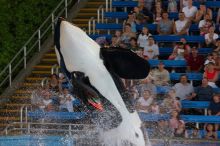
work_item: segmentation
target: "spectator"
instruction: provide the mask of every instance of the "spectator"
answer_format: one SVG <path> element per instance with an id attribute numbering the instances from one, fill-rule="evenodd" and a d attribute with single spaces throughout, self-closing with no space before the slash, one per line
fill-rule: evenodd
<path id="1" fill-rule="evenodd" d="M 190 72 L 197 72 L 201 71 L 202 67 L 203 67 L 203 63 L 204 61 L 202 56 L 198 54 L 198 51 L 196 47 L 193 47 L 191 50 L 191 54 L 189 56 L 187 60 L 187 71 Z"/>
<path id="2" fill-rule="evenodd" d="M 200 132 L 199 134 L 199 129 L 195 127 L 194 127 L 192 131 L 193 132 L 188 133 L 188 138 L 195 139 L 200 139 L 201 137 Z"/>
<path id="3" fill-rule="evenodd" d="M 219 7 L 217 15 L 216 24 L 220 24 L 220 9 Z"/>
<path id="4" fill-rule="evenodd" d="M 161 60 L 158 65 L 158 69 L 155 69 L 151 71 L 151 76 L 153 77 L 152 80 L 153 78 L 153 82 L 155 85 L 164 86 L 168 86 L 170 81 L 170 79 L 168 69 L 167 71 L 164 67 L 164 64 Z"/>
<path id="5" fill-rule="evenodd" d="M 213 88 L 217 88 L 216 84 L 215 83 L 218 79 L 218 71 L 216 71 L 216 69 L 214 67 L 215 64 L 213 62 L 209 62 L 206 66 L 205 69 L 205 73 L 204 71 L 203 77 L 207 78 L 208 80 L 208 85 L 209 85 Z"/>
<path id="6" fill-rule="evenodd" d="M 112 36 L 111 41 L 110 47 L 119 47 L 119 45 L 117 41 L 117 37 L 116 36 Z"/>
<path id="7" fill-rule="evenodd" d="M 179 121 L 178 126 L 174 131 L 174 136 L 176 137 L 183 138 L 187 138 L 188 136 L 185 126 L 185 124 L 183 120 L 179 120 L 178 123 Z"/>
<path id="8" fill-rule="evenodd" d="M 172 34 L 173 30 L 173 23 L 170 19 L 169 21 L 168 14 L 167 12 L 163 12 L 162 15 L 162 19 L 158 22 L 157 29 L 158 34 L 163 35 L 168 35 Z"/>
<path id="9" fill-rule="evenodd" d="M 210 103 L 208 110 L 208 115 L 213 115 L 220 116 L 220 97 L 218 95 L 214 95 L 213 98 L 213 99 Z M 219 124 L 215 124 L 215 131 L 217 131 L 219 127 Z"/>
<path id="10" fill-rule="evenodd" d="M 175 21 L 174 25 L 174 29 L 173 31 L 175 35 L 188 35 L 188 32 L 190 25 L 189 21 L 185 18 L 185 14 L 182 12 L 180 12 L 179 15 L 179 20 Z"/>
<path id="11" fill-rule="evenodd" d="M 154 37 L 149 36 L 151 37 L 148 37 L 148 44 L 144 47 L 144 51 L 143 54 L 144 58 L 148 60 L 149 59 L 158 59 L 159 53 L 159 48 L 157 44 L 155 44 L 155 42 L 153 38 Z"/>
<path id="12" fill-rule="evenodd" d="M 144 90 L 143 95 L 143 96 L 138 99 L 136 106 L 137 111 L 139 112 L 143 112 L 148 113 L 150 110 L 150 105 L 152 104 L 153 100 L 153 96 L 152 96 L 150 91 L 148 90 Z"/>
<path id="13" fill-rule="evenodd" d="M 170 120 L 169 121 L 169 126 L 172 130 L 173 131 L 178 128 L 179 124 L 180 117 L 178 112 L 174 110 L 175 111 L 172 111 Z"/>
<path id="14" fill-rule="evenodd" d="M 160 1 L 156 1 L 158 2 L 155 2 L 154 17 L 154 21 L 156 25 L 158 21 L 159 22 L 161 20 L 162 8 L 162 3 Z"/>
<path id="15" fill-rule="evenodd" d="M 50 89 L 51 90 L 54 92 L 58 92 L 60 88 L 59 85 L 58 76 L 56 74 L 52 74 L 54 75 L 51 75 L 51 78 L 49 83 Z"/>
<path id="16" fill-rule="evenodd" d="M 181 74 L 180 81 L 180 82 L 175 84 L 174 87 L 174 88 L 176 92 L 177 97 L 180 97 L 180 100 L 183 100 L 190 99 L 190 95 L 193 91 L 194 92 L 193 86 L 189 83 L 187 81 L 188 79 L 186 75 L 184 73 L 182 76 Z"/>
<path id="17" fill-rule="evenodd" d="M 213 24 L 212 20 L 211 20 L 209 15 L 207 14 L 206 13 L 204 19 L 199 22 L 199 26 L 198 26 L 200 30 L 200 35 L 204 36 L 206 34 L 209 32 L 209 28 L 214 25 Z"/>
<path id="18" fill-rule="evenodd" d="M 180 9 L 181 11 L 184 7 L 188 6 L 188 0 L 180 0 Z"/>
<path id="19" fill-rule="evenodd" d="M 192 98 L 196 99 L 194 100 L 203 101 L 211 101 L 211 97 L 213 96 L 214 92 L 211 86 L 208 85 L 208 80 L 207 78 L 203 78 L 202 81 L 202 82 L 201 86 L 199 86 L 195 88 L 195 92 L 192 93 Z"/>
<path id="20" fill-rule="evenodd" d="M 152 36 L 150 32 L 149 34 L 149 31 L 147 27 L 145 25 L 142 29 L 142 33 L 138 36 L 138 45 L 143 48 L 148 44 L 148 40 L 149 36 Z"/>
<path id="21" fill-rule="evenodd" d="M 210 8 L 206 8 L 206 7 L 205 3 L 200 3 L 199 9 L 196 13 L 195 22 L 197 23 L 205 17 L 207 17 L 204 15 L 208 15 L 210 20 L 212 20 L 212 10 Z"/>
<path id="22" fill-rule="evenodd" d="M 144 5 L 147 10 L 150 11 L 152 10 L 152 8 L 154 0 L 144 0 Z M 140 0 L 138 1 L 143 1 L 141 0 Z"/>
<path id="23" fill-rule="evenodd" d="M 45 111 L 54 111 L 55 109 L 54 104 L 53 106 L 53 102 L 51 98 L 51 93 L 50 92 L 46 92 L 44 95 L 42 102 L 39 104 L 39 108 Z"/>
<path id="24" fill-rule="evenodd" d="M 186 18 L 190 21 L 192 21 L 193 20 L 195 16 L 197 11 L 197 7 L 193 6 L 193 1 L 192 0 L 188 0 L 188 6 L 186 6 L 182 8 L 182 12 L 184 12 Z"/>
<path id="25" fill-rule="evenodd" d="M 146 79 L 141 80 L 139 85 L 136 86 L 136 88 L 139 94 L 139 96 L 144 96 L 142 94 L 145 90 L 149 90 L 150 91 L 152 95 L 156 95 L 157 91 L 156 93 L 156 87 L 152 82 L 152 80 L 150 76 L 149 78 L 150 74 Z"/>
<path id="26" fill-rule="evenodd" d="M 216 131 L 215 132 L 214 128 L 212 124 L 208 124 L 205 129 L 205 131 L 206 133 L 204 138 L 210 140 L 217 140 L 218 138 Z"/>
<path id="27" fill-rule="evenodd" d="M 137 44 L 137 39 L 133 37 L 130 39 L 130 43 L 129 48 L 130 49 L 135 52 L 140 50 L 140 46 L 139 48 Z"/>
<path id="28" fill-rule="evenodd" d="M 204 65 L 207 65 L 209 62 L 213 62 L 215 65 L 215 60 L 213 58 L 213 54 L 211 53 L 209 53 L 206 60 L 205 59 Z"/>
<path id="29" fill-rule="evenodd" d="M 73 112 L 73 101 L 76 99 L 70 94 L 69 93 L 69 92 L 67 88 L 64 88 L 63 91 L 63 93 L 59 96 L 60 100 L 60 110 L 62 111 Z"/>
<path id="30" fill-rule="evenodd" d="M 151 105 L 151 112 L 154 114 L 159 114 L 160 113 L 160 109 L 158 103 L 155 101 L 153 101 Z"/>
<path id="31" fill-rule="evenodd" d="M 123 31 L 122 38 L 122 42 L 126 45 L 128 46 L 129 44 L 130 38 L 135 37 L 136 39 L 136 34 L 135 33 L 131 31 L 131 26 L 128 22 L 126 25 L 125 23 L 124 33 Z"/>
<path id="32" fill-rule="evenodd" d="M 177 4 L 176 0 L 169 0 L 168 3 L 168 12 L 173 12 L 171 13 L 175 12 L 178 12 L 177 5 Z"/>
<path id="33" fill-rule="evenodd" d="M 180 44 L 180 48 L 184 50 L 184 51 L 183 55 L 186 60 L 189 56 L 191 51 L 191 47 L 190 46 L 187 42 L 185 38 L 181 38 L 179 43 L 173 48 L 178 51 L 179 46 Z"/>
<path id="34" fill-rule="evenodd" d="M 219 56 L 220 54 L 220 40 L 219 37 L 216 41 L 215 47 L 213 48 L 216 53 L 217 51 Z"/>
<path id="35" fill-rule="evenodd" d="M 115 32 L 116 42 L 119 46 L 120 45 L 122 41 L 122 36 L 121 31 L 117 30 Z"/>
<path id="36" fill-rule="evenodd" d="M 185 60 L 185 51 L 186 53 L 187 51 L 186 55 L 187 53 L 188 55 L 188 50 L 185 50 L 184 45 L 182 42 L 178 43 L 174 48 L 174 50 L 172 51 L 177 53 L 177 55 L 174 60 Z"/>
<path id="37" fill-rule="evenodd" d="M 136 22 L 138 24 L 142 24 L 146 22 L 145 15 L 140 11 L 139 7 L 134 7 L 134 10 L 133 10 L 135 14 Z"/>
<path id="38" fill-rule="evenodd" d="M 59 73 L 59 79 L 58 80 L 59 84 L 59 88 L 66 88 L 70 89 L 71 87 L 70 83 L 68 82 L 63 73 Z"/>
<path id="39" fill-rule="evenodd" d="M 176 59 L 178 55 L 177 50 L 173 50 L 172 54 L 168 57 L 168 60 L 175 60 Z"/>
<path id="40" fill-rule="evenodd" d="M 152 137 L 156 137 L 161 136 L 158 138 L 162 138 L 172 135 L 172 132 L 174 131 L 170 130 L 170 129 L 168 121 L 167 121 L 163 119 L 159 119 L 157 123 L 158 124 L 157 129 L 156 133 L 155 131 L 155 136 Z"/>
<path id="41" fill-rule="evenodd" d="M 130 24 L 131 26 L 131 32 L 132 32 L 136 33 L 137 29 L 136 31 L 136 24 L 135 20 L 136 22 L 135 17 L 135 13 L 132 12 L 128 14 L 128 18 L 129 19 L 125 20 L 124 24 Z"/>
<path id="42" fill-rule="evenodd" d="M 218 53 L 220 52 L 213 51 L 212 54 L 215 65 L 216 66 L 214 66 L 217 71 L 220 71 L 220 58 Z"/>
<path id="43" fill-rule="evenodd" d="M 207 47 L 214 47 L 217 39 L 218 39 L 219 35 L 218 37 L 218 34 L 215 33 L 215 27 L 213 26 L 212 25 L 209 29 L 209 33 L 205 34 L 205 42 Z"/>

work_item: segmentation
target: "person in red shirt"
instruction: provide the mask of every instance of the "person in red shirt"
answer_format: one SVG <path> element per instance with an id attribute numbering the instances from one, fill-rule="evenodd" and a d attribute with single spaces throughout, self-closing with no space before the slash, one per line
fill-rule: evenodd
<path id="1" fill-rule="evenodd" d="M 216 88 L 218 87 L 216 86 L 215 83 L 218 79 L 218 72 L 215 68 L 214 65 L 216 65 L 212 62 L 210 62 L 206 65 L 205 70 L 205 71 L 203 75 L 203 76 L 208 79 L 208 83 L 211 87 Z"/>
<path id="2" fill-rule="evenodd" d="M 187 59 L 187 71 L 190 72 L 198 72 L 202 69 L 204 61 L 203 57 L 202 56 L 198 54 L 198 51 L 196 47 L 193 47 L 191 51 L 191 53 Z"/>

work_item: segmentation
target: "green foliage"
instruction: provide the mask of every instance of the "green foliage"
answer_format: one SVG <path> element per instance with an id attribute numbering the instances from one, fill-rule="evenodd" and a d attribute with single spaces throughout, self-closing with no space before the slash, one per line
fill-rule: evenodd
<path id="1" fill-rule="evenodd" d="M 60 1 L 56 0 L 0 0 L 0 71 L 6 66 L 13 57 L 21 48 L 28 39 L 37 29 L 48 16 L 57 5 Z"/>

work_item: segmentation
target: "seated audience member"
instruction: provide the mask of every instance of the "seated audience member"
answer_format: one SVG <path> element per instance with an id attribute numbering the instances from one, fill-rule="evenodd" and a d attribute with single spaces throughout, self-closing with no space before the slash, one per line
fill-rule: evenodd
<path id="1" fill-rule="evenodd" d="M 184 44 L 181 42 L 179 43 L 174 47 L 173 52 L 176 52 L 177 54 L 177 55 L 174 60 L 185 60 L 185 53 L 186 55 L 187 53 L 186 58 L 188 54 L 188 50 L 186 49 L 185 51 Z"/>
<path id="2" fill-rule="evenodd" d="M 218 138 L 217 133 L 214 129 L 213 125 L 212 124 L 208 124 L 205 128 L 205 131 L 206 133 L 204 138 L 210 140 L 217 140 Z"/>
<path id="3" fill-rule="evenodd" d="M 168 18 L 168 14 L 167 12 L 163 12 L 162 14 L 162 18 L 157 24 L 157 31 L 159 35 L 168 35 L 172 34 L 173 30 L 173 22 Z"/>
<path id="4" fill-rule="evenodd" d="M 133 51 L 136 52 L 136 51 L 140 51 L 141 49 L 142 48 L 138 47 L 137 43 L 137 39 L 133 37 L 130 39 L 130 44 L 128 48 Z"/>
<path id="5" fill-rule="evenodd" d="M 188 6 L 188 0 L 180 0 L 180 9 L 181 11 L 184 7 Z"/>
<path id="6" fill-rule="evenodd" d="M 203 101 L 211 101 L 212 95 L 213 97 L 214 92 L 212 87 L 208 85 L 208 80 L 207 78 L 204 78 L 203 77 L 202 82 L 201 86 L 199 86 L 195 88 L 195 92 L 193 92 L 191 97 L 194 98 L 196 99 L 194 100 Z"/>
<path id="7" fill-rule="evenodd" d="M 152 6 L 153 5 L 148 5 L 148 3 L 152 3 L 154 1 L 152 0 L 146 0 L 148 1 L 144 0 L 145 1 L 142 0 L 140 1 L 139 2 L 139 9 L 144 15 L 144 17 L 147 23 L 152 23 L 153 21 L 153 14 L 151 10 Z"/>
<path id="8" fill-rule="evenodd" d="M 178 56 L 177 50 L 172 50 L 174 51 L 170 54 L 172 55 L 169 55 L 168 60 L 176 60 L 180 57 L 176 57 Z"/>
<path id="9" fill-rule="evenodd" d="M 178 126 L 174 131 L 174 137 L 185 138 L 189 137 L 188 136 L 185 126 L 185 124 L 183 120 L 179 120 L 178 122 L 179 122 Z"/>
<path id="10" fill-rule="evenodd" d="M 167 71 L 164 67 L 164 64 L 161 60 L 158 65 L 158 69 L 156 69 L 152 70 L 150 74 L 151 74 L 153 81 L 154 84 L 157 85 L 161 86 L 165 86 L 169 85 L 170 79 L 168 69 Z"/>
<path id="11" fill-rule="evenodd" d="M 155 44 L 155 42 L 153 38 L 153 37 L 150 36 L 148 39 L 148 44 L 144 47 L 144 51 L 143 54 L 144 58 L 148 60 L 149 59 L 158 59 L 159 53 L 159 48 L 157 44 Z"/>
<path id="12" fill-rule="evenodd" d="M 59 73 L 59 79 L 58 80 L 59 84 L 59 88 L 66 88 L 70 89 L 71 87 L 70 83 L 68 82 L 63 73 Z"/>
<path id="13" fill-rule="evenodd" d="M 111 41 L 110 47 L 119 47 L 119 45 L 117 41 L 117 37 L 116 36 L 112 36 Z"/>
<path id="14" fill-rule="evenodd" d="M 54 92 L 59 92 L 60 87 L 59 86 L 58 76 L 55 74 L 53 74 L 52 76 L 51 74 L 51 78 L 49 83 L 50 89 L 51 90 Z"/>
<path id="15" fill-rule="evenodd" d="M 215 60 L 213 58 L 213 54 L 211 53 L 209 53 L 206 60 L 205 59 L 204 65 L 207 65 L 209 62 L 213 62 L 215 65 Z"/>
<path id="16" fill-rule="evenodd" d="M 155 101 L 153 101 L 151 105 L 151 107 L 150 112 L 154 114 L 159 114 L 160 113 L 160 109 L 158 103 Z"/>
<path id="17" fill-rule="evenodd" d="M 150 78 L 149 76 L 151 75 L 148 75 L 148 77 L 140 81 L 140 84 L 135 87 L 137 90 L 139 94 L 139 96 L 144 96 L 142 94 L 145 90 L 149 90 L 150 91 L 152 95 L 156 95 L 157 91 L 156 87 L 152 82 L 151 76 Z"/>
<path id="18" fill-rule="evenodd" d="M 142 29 L 142 33 L 140 34 L 139 34 L 137 43 L 138 43 L 139 46 L 143 48 L 148 44 L 148 40 L 149 36 L 152 36 L 151 32 L 150 34 L 148 28 L 144 26 Z"/>
<path id="19" fill-rule="evenodd" d="M 171 129 L 173 131 L 178 128 L 179 124 L 180 117 L 178 111 L 173 110 L 171 114 L 171 117 L 169 121 L 169 126 Z"/>
<path id="20" fill-rule="evenodd" d="M 127 23 L 124 28 L 124 31 L 122 35 L 122 42 L 126 45 L 128 46 L 129 44 L 130 38 L 135 37 L 136 39 L 136 34 L 135 33 L 131 31 L 131 25 L 128 23 Z"/>
<path id="21" fill-rule="evenodd" d="M 214 50 L 212 51 L 218 52 L 218 55 L 220 55 L 220 39 L 219 37 L 216 41 L 215 47 L 213 48 Z"/>
<path id="22" fill-rule="evenodd" d="M 119 45 L 122 43 L 122 35 L 120 30 L 116 30 L 115 33 L 115 35 L 114 35 L 116 38 L 116 44 Z"/>
<path id="23" fill-rule="evenodd" d="M 212 20 L 211 20 L 209 15 L 207 14 L 206 13 L 204 19 L 199 22 L 199 26 L 198 26 L 200 30 L 200 35 L 204 36 L 206 34 L 209 32 L 209 28 L 214 25 L 213 24 Z"/>
<path id="24" fill-rule="evenodd" d="M 191 50 L 191 54 L 189 56 L 187 60 L 187 71 L 190 72 L 197 72 L 201 71 L 202 67 L 203 67 L 203 63 L 204 61 L 202 56 L 198 54 L 198 49 L 195 47 L 194 46 Z"/>
<path id="25" fill-rule="evenodd" d="M 159 119 L 157 123 L 157 130 L 156 128 L 157 131 L 153 133 L 156 134 L 152 137 L 162 138 L 172 135 L 172 132 L 174 131 L 170 130 L 169 123 L 169 122 L 163 119 Z"/>
<path id="26" fill-rule="evenodd" d="M 192 21 L 195 17 L 197 11 L 198 11 L 197 7 L 193 6 L 193 1 L 192 0 L 188 0 L 188 6 L 182 8 L 182 12 L 184 12 L 186 18 L 190 21 Z"/>
<path id="27" fill-rule="evenodd" d="M 163 10 L 162 7 L 162 2 L 160 1 L 156 1 L 155 4 L 155 9 L 153 9 L 154 17 L 154 23 L 157 24 L 161 19 L 161 15 Z"/>
<path id="28" fill-rule="evenodd" d="M 214 67 L 215 64 L 213 62 L 209 62 L 206 66 L 205 69 L 205 73 L 204 71 L 203 77 L 207 78 L 208 80 L 208 85 L 209 85 L 213 88 L 217 88 L 216 84 L 215 84 L 218 79 L 218 71 L 216 71 L 216 69 Z"/>
<path id="29" fill-rule="evenodd" d="M 177 4 L 176 0 L 169 0 L 168 3 L 168 10 L 166 10 L 170 13 L 171 11 L 171 13 L 176 12 L 178 12 L 177 5 Z"/>
<path id="30" fill-rule="evenodd" d="M 213 26 L 209 28 L 209 33 L 205 34 L 205 41 L 206 47 L 214 47 L 216 42 L 216 41 L 219 37 L 217 33 L 215 33 L 215 27 Z"/>
<path id="31" fill-rule="evenodd" d="M 154 98 L 153 97 L 151 94 L 152 93 L 148 90 L 144 90 L 143 94 L 144 95 L 140 97 L 137 101 L 136 105 L 136 109 L 138 112 L 142 112 L 149 113 L 150 111 L 150 106 L 152 103 Z"/>
<path id="32" fill-rule="evenodd" d="M 50 111 L 54 111 L 55 110 L 55 106 L 53 104 L 53 100 L 51 98 L 51 93 L 49 92 L 45 92 L 43 97 L 42 101 L 38 103 L 38 107 L 44 111 L 48 111 L 46 112 Z"/>
<path id="33" fill-rule="evenodd" d="M 216 20 L 216 24 L 220 24 L 220 9 L 219 7 Z"/>
<path id="34" fill-rule="evenodd" d="M 64 88 L 63 91 L 63 93 L 59 96 L 60 100 L 60 110 L 62 111 L 73 112 L 73 101 L 76 99 L 70 94 L 69 93 L 69 92 L 67 88 Z"/>
<path id="35" fill-rule="evenodd" d="M 198 11 L 196 13 L 195 22 L 197 23 L 205 17 L 207 17 L 205 15 L 207 14 L 208 15 L 210 20 L 212 19 L 212 10 L 210 8 L 206 8 L 206 7 L 205 3 L 200 3 L 200 5 Z"/>
<path id="36" fill-rule="evenodd" d="M 135 14 L 136 22 L 138 24 L 144 24 L 146 22 L 145 15 L 140 11 L 139 7 L 134 7 L 134 10 L 133 10 Z"/>
<path id="37" fill-rule="evenodd" d="M 124 21 L 124 24 L 130 24 L 131 26 L 131 31 L 135 33 L 136 33 L 137 29 L 136 31 L 136 24 L 135 20 L 136 22 L 135 17 L 135 13 L 132 12 L 128 14 L 128 19 Z"/>
<path id="38" fill-rule="evenodd" d="M 180 12 L 179 15 L 179 20 L 177 20 L 175 21 L 173 31 L 175 35 L 188 35 L 188 32 L 190 25 L 189 21 L 185 18 L 185 14 L 182 12 Z"/>
<path id="39" fill-rule="evenodd" d="M 174 89 L 170 89 L 168 93 L 168 97 L 169 96 L 173 99 L 173 103 L 172 108 L 177 111 L 180 112 L 182 107 L 180 102 L 180 98 L 176 96 L 176 91 Z"/>
<path id="40" fill-rule="evenodd" d="M 213 51 L 212 54 L 215 65 L 214 68 L 218 71 L 220 71 L 220 57 L 219 52 Z"/>
<path id="41" fill-rule="evenodd" d="M 195 139 L 200 139 L 201 137 L 200 132 L 199 134 L 199 129 L 195 127 L 194 127 L 192 131 L 193 132 L 188 132 L 188 138 Z"/>
<path id="42" fill-rule="evenodd" d="M 213 99 L 210 103 L 208 110 L 208 115 L 213 115 L 220 116 L 220 99 L 219 95 L 215 95 L 214 94 Z M 217 131 L 218 130 L 219 124 L 215 124 L 215 131 Z"/>
<path id="43" fill-rule="evenodd" d="M 193 86 L 189 83 L 187 81 L 188 79 L 186 75 L 184 73 L 182 76 L 181 74 L 180 81 L 180 82 L 175 84 L 173 88 L 175 89 L 177 97 L 179 97 L 181 101 L 182 100 L 190 99 L 190 94 L 195 91 L 194 90 Z"/>

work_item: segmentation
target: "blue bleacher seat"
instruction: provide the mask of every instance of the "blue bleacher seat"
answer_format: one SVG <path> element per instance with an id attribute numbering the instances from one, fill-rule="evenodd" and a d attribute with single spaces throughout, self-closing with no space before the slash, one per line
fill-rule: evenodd
<path id="1" fill-rule="evenodd" d="M 99 37 L 104 37 L 109 40 L 111 40 L 112 36 L 113 35 L 103 34 L 93 34 L 88 36 L 94 40 L 98 38 Z"/>
<path id="2" fill-rule="evenodd" d="M 173 52 L 173 48 L 159 48 L 159 51 L 160 55 L 169 55 Z M 202 54 L 207 55 L 207 54 L 212 52 L 212 48 L 199 48 L 198 51 L 199 54 Z"/>
<path id="3" fill-rule="evenodd" d="M 189 101 L 183 100 L 185 101 L 181 101 L 182 108 L 194 108 L 203 109 L 207 109 L 209 106 L 210 102 L 208 101 Z"/>
<path id="4" fill-rule="evenodd" d="M 184 36 L 168 35 L 155 35 L 153 36 L 155 40 L 155 41 L 160 42 L 176 42 L 180 41 L 181 38 L 184 38 L 188 41 L 186 42 L 197 43 L 203 43 L 205 40 L 203 36 Z"/>
<path id="5" fill-rule="evenodd" d="M 75 119 L 73 120 L 81 119 L 85 118 L 86 114 L 85 112 L 41 112 L 35 111 L 37 112 L 28 112 L 28 117 L 33 118 L 46 118 L 50 119 L 65 120 L 71 120 Z"/>
<path id="6" fill-rule="evenodd" d="M 187 73 L 186 74 L 189 80 L 194 80 L 201 81 L 203 77 L 203 74 L 201 73 Z M 186 73 L 183 73 L 170 73 L 170 79 L 173 80 L 179 80 L 181 75 L 184 74 Z"/>
<path id="7" fill-rule="evenodd" d="M 156 122 L 160 120 L 169 120 L 170 119 L 170 115 L 168 114 L 152 114 L 139 112 L 138 114 L 139 114 L 141 120 L 147 122 Z"/>
<path id="8" fill-rule="evenodd" d="M 206 1 L 205 3 L 206 7 L 210 7 L 208 8 L 212 7 L 215 7 L 220 8 L 220 1 Z"/>
<path id="9" fill-rule="evenodd" d="M 124 27 L 123 26 L 122 24 L 113 24 L 115 23 L 111 24 L 108 24 L 96 23 L 95 27 L 96 29 L 107 30 L 120 30 Z"/>
<path id="10" fill-rule="evenodd" d="M 210 116 L 196 115 L 181 115 L 180 118 L 186 122 L 190 122 L 201 123 L 220 123 L 220 116 Z"/>
<path id="11" fill-rule="evenodd" d="M 163 62 L 166 68 L 167 67 L 186 67 L 186 61 L 184 60 L 163 60 Z M 152 68 L 153 67 L 157 67 L 158 63 L 159 65 L 159 60 L 148 60 Z"/>
<path id="12" fill-rule="evenodd" d="M 81 106 L 82 105 L 80 100 L 78 99 L 74 99 L 76 100 L 73 100 L 72 104 L 73 102 L 73 106 Z"/>
<path id="13" fill-rule="evenodd" d="M 138 6 L 138 2 L 136 1 L 113 1 L 112 3 L 112 7 L 134 7 Z"/>
<path id="14" fill-rule="evenodd" d="M 126 19 L 128 17 L 128 13 L 126 12 L 105 12 L 104 15 L 105 18 L 113 18 Z"/>

